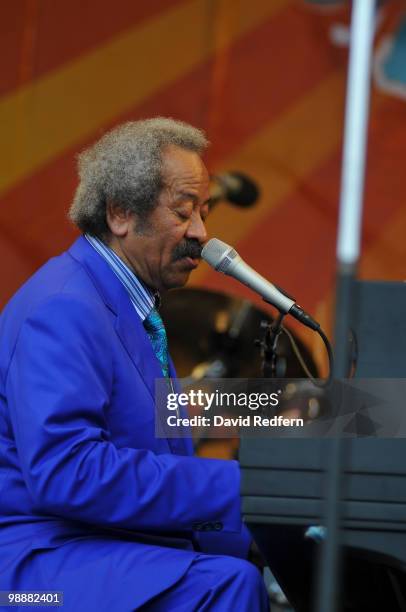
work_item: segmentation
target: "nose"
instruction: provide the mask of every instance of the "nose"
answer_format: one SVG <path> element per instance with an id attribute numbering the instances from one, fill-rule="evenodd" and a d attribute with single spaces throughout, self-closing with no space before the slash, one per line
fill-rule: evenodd
<path id="1" fill-rule="evenodd" d="M 201 245 L 206 242 L 208 237 L 207 233 L 206 228 L 202 219 L 199 212 L 194 211 L 191 217 L 186 234 L 186 238 L 192 238 L 198 240 Z"/>

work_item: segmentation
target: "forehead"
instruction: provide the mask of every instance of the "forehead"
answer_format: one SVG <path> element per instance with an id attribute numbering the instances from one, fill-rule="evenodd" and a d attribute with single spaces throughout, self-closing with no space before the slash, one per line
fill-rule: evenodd
<path id="1" fill-rule="evenodd" d="M 172 145 L 165 147 L 162 153 L 162 177 L 166 185 L 170 187 L 180 188 L 183 187 L 207 188 L 209 183 L 209 176 L 207 170 L 198 153 L 191 151 Z"/>

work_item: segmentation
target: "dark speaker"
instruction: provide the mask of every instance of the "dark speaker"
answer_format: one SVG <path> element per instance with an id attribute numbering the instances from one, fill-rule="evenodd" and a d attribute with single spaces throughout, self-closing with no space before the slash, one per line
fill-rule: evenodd
<path id="1" fill-rule="evenodd" d="M 352 364 L 356 378 L 406 378 L 406 282 L 362 281 L 356 281 L 354 289 L 354 312 L 350 337 L 350 341 L 352 345 Z"/>

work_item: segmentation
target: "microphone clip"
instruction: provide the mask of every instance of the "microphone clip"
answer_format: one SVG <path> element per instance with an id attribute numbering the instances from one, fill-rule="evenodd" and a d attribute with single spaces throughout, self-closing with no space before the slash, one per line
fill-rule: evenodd
<path id="1" fill-rule="evenodd" d="M 263 338 L 256 343 L 261 348 L 262 366 L 262 371 L 264 378 L 282 378 L 286 376 L 287 362 L 285 357 L 278 354 L 277 350 L 279 338 L 282 331 L 282 324 L 285 314 L 280 312 L 277 317 L 270 323 L 265 320 L 261 322 L 261 327 L 265 332 Z"/>

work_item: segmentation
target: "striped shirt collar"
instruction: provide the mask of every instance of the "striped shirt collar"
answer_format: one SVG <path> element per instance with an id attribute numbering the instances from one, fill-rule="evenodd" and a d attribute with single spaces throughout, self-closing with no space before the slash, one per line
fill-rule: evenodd
<path id="1" fill-rule="evenodd" d="M 133 271 L 121 260 L 115 252 L 98 238 L 85 234 L 84 236 L 91 245 L 105 260 L 124 286 L 128 293 L 132 304 L 142 321 L 144 321 L 156 304 L 158 295 L 135 275 Z"/>

